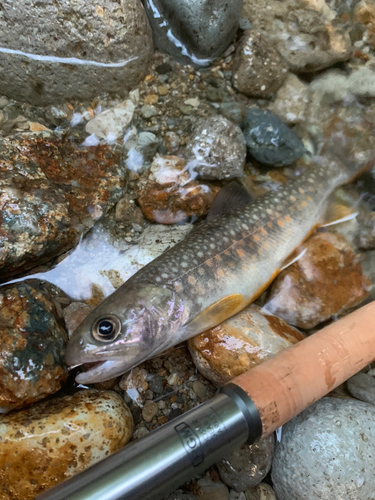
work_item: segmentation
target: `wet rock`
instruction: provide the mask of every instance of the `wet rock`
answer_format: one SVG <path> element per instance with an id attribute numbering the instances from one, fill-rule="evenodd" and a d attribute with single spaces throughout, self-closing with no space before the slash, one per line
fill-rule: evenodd
<path id="1" fill-rule="evenodd" d="M 71 396 L 66 396 L 38 403 L 30 408 L 0 418 L 0 426 L 2 439 L 0 443 L 0 495 L 3 500 L 30 500 L 47 489 L 90 466 L 123 447 L 129 440 L 132 434 L 133 424 L 131 413 L 120 396 L 113 392 L 89 390 L 79 392 Z"/>
<path id="2" fill-rule="evenodd" d="M 359 228 L 357 237 L 357 241 L 358 247 L 362 250 L 371 250 L 375 249 L 375 212 L 361 211 L 358 216 L 358 222 Z"/>
<path id="3" fill-rule="evenodd" d="M 68 373 L 65 362 L 65 349 L 68 338 L 57 312 L 53 299 L 38 279 L 4 286 L 0 290 L 0 342 L 1 346 L 0 371 L 0 413 L 5 413 L 15 408 L 19 408 L 39 400 L 58 391 L 66 381 Z"/>
<path id="4" fill-rule="evenodd" d="M 240 125 L 245 117 L 247 108 L 245 103 L 241 102 L 231 101 L 233 102 L 223 102 L 220 106 L 220 111 L 223 116 L 234 123 Z"/>
<path id="5" fill-rule="evenodd" d="M 136 205 L 132 195 L 127 194 L 117 203 L 116 207 L 115 216 L 116 220 L 125 222 L 138 224 L 139 226 L 143 226 L 145 221 L 142 212 L 140 208 Z"/>
<path id="6" fill-rule="evenodd" d="M 354 97 L 367 98 L 375 97 L 375 71 L 367 67 L 363 66 L 352 72 L 349 76 L 342 72 L 337 70 L 332 70 L 317 78 L 310 84 L 309 91 L 319 94 L 321 99 L 328 104 L 336 103 L 341 101 L 350 102 Z"/>
<path id="7" fill-rule="evenodd" d="M 91 311 L 94 307 L 82 302 L 74 302 L 64 309 L 64 319 L 66 328 L 70 337 L 79 325 L 86 317 Z"/>
<path id="8" fill-rule="evenodd" d="M 0 22 L 0 45 L 18 53 L 9 53 L 5 50 L 0 56 L 0 63 L 3 70 L 3 76 L 0 83 L 0 93 L 13 98 L 43 106 L 70 99 L 80 99 L 87 100 L 103 93 L 123 95 L 128 90 L 135 86 L 146 73 L 153 48 L 150 28 L 141 2 L 134 0 L 126 0 L 120 4 L 112 0 L 103 0 L 100 5 L 84 2 L 77 4 L 68 0 L 58 5 L 31 0 L 27 0 L 21 4 L 13 5 L 5 4 Z"/>
<path id="9" fill-rule="evenodd" d="M 240 92 L 248 96 L 263 98 L 272 96 L 280 87 L 286 78 L 288 70 L 281 56 L 273 46 L 266 35 L 259 31 L 255 30 L 250 30 L 245 33 L 238 47 L 233 63 L 233 86 Z"/>
<path id="10" fill-rule="evenodd" d="M 269 110 L 276 114 L 283 122 L 289 125 L 304 122 L 306 121 L 308 98 L 308 89 L 306 85 L 293 74 L 289 74 L 286 80 L 277 92 L 275 101 L 269 106 Z"/>
<path id="11" fill-rule="evenodd" d="M 279 352 L 303 339 L 303 335 L 279 318 L 262 313 L 260 306 L 252 304 L 236 315 L 219 325 L 188 340 L 188 346 L 194 362 L 200 372 L 217 386 L 222 386 L 230 380 L 273 356 Z"/>
<path id="12" fill-rule="evenodd" d="M 142 410 L 142 416 L 145 422 L 151 422 L 158 412 L 158 408 L 157 404 L 152 401 L 147 401 Z"/>
<path id="13" fill-rule="evenodd" d="M 154 393 L 158 394 L 162 394 L 164 389 L 163 386 L 163 381 L 161 377 L 159 376 L 155 376 L 149 380 L 149 387 Z"/>
<path id="14" fill-rule="evenodd" d="M 129 99 L 119 104 L 114 108 L 105 110 L 87 123 L 84 130 L 89 134 L 95 134 L 95 136 L 104 140 L 110 143 L 115 141 L 119 138 L 123 136 L 126 128 L 130 123 L 132 119 L 135 107 L 134 103 Z"/>
<path id="15" fill-rule="evenodd" d="M 145 163 L 150 163 L 154 157 L 159 144 L 159 140 L 156 135 L 150 132 L 142 132 L 138 135 L 136 134 L 136 130 L 132 130 L 130 134 L 131 136 L 124 145 L 126 156 L 125 162 L 128 169 L 138 172 L 142 169 Z"/>
<path id="16" fill-rule="evenodd" d="M 1 146 L 0 181 L 0 258 L 1 280 L 9 278 L 45 262 L 54 256 L 72 247 L 83 233 L 87 231 L 122 195 L 125 167 L 120 164 L 120 154 L 110 150 L 106 144 L 87 148 L 77 147 L 67 135 L 58 136 L 50 134 L 42 136 L 21 136 L 3 139 Z"/>
<path id="17" fill-rule="evenodd" d="M 251 22 L 254 29 L 260 29 L 265 31 L 281 55 L 287 62 L 292 71 L 298 73 L 312 72 L 324 68 L 332 66 L 336 62 L 343 61 L 349 58 L 351 47 L 350 37 L 340 26 L 333 22 L 336 14 L 323 0 L 319 2 L 306 2 L 302 0 L 288 0 L 281 2 L 274 0 L 244 0 L 244 13 Z"/>
<path id="18" fill-rule="evenodd" d="M 197 500 L 229 500 L 229 492 L 227 488 L 223 483 L 219 482 L 212 481 L 209 477 L 205 477 L 198 480 L 197 482 L 199 489 L 196 494 Z"/>
<path id="19" fill-rule="evenodd" d="M 357 6 L 354 13 L 356 21 L 364 25 L 366 29 L 363 38 L 366 43 L 369 43 L 375 50 L 375 4 L 373 1 L 369 1 L 363 0 Z"/>
<path id="20" fill-rule="evenodd" d="M 341 235 L 333 233 L 318 233 L 313 236 L 297 249 L 298 254 L 306 249 L 305 253 L 294 263 L 280 273 L 271 286 L 268 298 L 265 305 L 265 310 L 271 312 L 289 323 L 302 328 L 311 328 L 335 315 L 341 315 L 346 311 L 362 302 L 369 294 L 370 281 L 364 273 L 360 264 L 356 262 L 356 257 L 351 247 Z"/>
<path id="21" fill-rule="evenodd" d="M 272 488 L 266 483 L 260 483 L 260 484 L 246 491 L 245 494 L 246 500 L 276 500 L 276 496 Z"/>
<path id="22" fill-rule="evenodd" d="M 141 111 L 141 115 L 146 119 L 148 119 L 158 114 L 158 112 L 155 106 L 147 104 L 146 104 L 142 106 Z"/>
<path id="23" fill-rule="evenodd" d="M 197 125 L 193 132 L 192 137 L 185 150 L 185 158 L 189 161 L 188 168 L 197 173 L 200 178 L 209 180 L 226 179 L 243 176 L 243 172 L 246 156 L 246 146 L 244 137 L 240 128 L 222 116 L 218 115 L 206 119 L 202 119 Z"/>
<path id="24" fill-rule="evenodd" d="M 119 387 L 126 392 L 129 397 L 139 405 L 142 406 L 144 401 L 142 396 L 149 386 L 147 382 L 148 374 L 145 369 L 136 367 L 122 377 L 119 383 Z"/>
<path id="25" fill-rule="evenodd" d="M 221 479 L 227 486 L 238 492 L 243 491 L 260 483 L 268 473 L 271 467 L 273 457 L 275 440 L 273 434 L 252 445 L 244 445 L 216 464 L 218 468 Z"/>
<path id="26" fill-rule="evenodd" d="M 348 390 L 352 396 L 360 400 L 370 404 L 375 405 L 375 378 L 363 372 L 359 372 L 354 376 L 350 378 L 347 382 L 347 386 Z"/>
<path id="27" fill-rule="evenodd" d="M 213 59 L 217 57 L 227 48 L 235 34 L 237 29 L 242 7 L 242 0 L 233 0 L 229 2 L 222 0 L 170 0 L 145 0 L 144 4 L 149 21 L 151 25 L 155 47 L 162 51 L 170 54 L 177 60 L 186 64 L 207 65 Z"/>
<path id="28" fill-rule="evenodd" d="M 273 113 L 269 111 L 256 108 L 249 108 L 242 125 L 248 151 L 255 159 L 261 163 L 274 166 L 283 166 L 290 165 L 305 153 L 305 149 L 302 142 L 293 131 L 289 128 Z"/>
<path id="29" fill-rule="evenodd" d="M 277 443 L 272 468 L 272 476 L 273 486 L 278 500 L 308 500 L 315 499 L 334 500 L 370 499 L 373 495 L 373 478 L 374 472 L 373 451 L 375 444 L 375 407 L 359 401 L 330 398 L 323 398 L 283 426 L 281 443 Z"/>
<path id="30" fill-rule="evenodd" d="M 177 491 L 168 496 L 165 500 L 196 500 L 196 497 L 193 495 L 189 493 L 186 493 L 180 490 L 177 490 Z"/>
<path id="31" fill-rule="evenodd" d="M 177 154 L 178 150 L 179 150 L 180 142 L 179 136 L 174 132 L 170 131 L 166 133 L 164 138 L 168 155 L 173 155 Z"/>
<path id="32" fill-rule="evenodd" d="M 185 160 L 174 156 L 164 157 L 157 156 L 153 162 L 150 169 L 140 179 L 136 187 L 137 196 L 139 196 L 138 201 L 145 217 L 151 221 L 166 224 L 170 224 L 179 223 L 187 221 L 189 217 L 205 215 L 211 206 L 219 188 L 207 184 L 192 180 L 189 171 L 185 168 L 186 164 Z"/>

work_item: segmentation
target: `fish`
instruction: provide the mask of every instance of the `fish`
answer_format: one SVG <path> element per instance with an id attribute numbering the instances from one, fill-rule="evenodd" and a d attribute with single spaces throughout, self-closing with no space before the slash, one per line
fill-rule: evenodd
<path id="1" fill-rule="evenodd" d="M 189 338 L 216 326 L 240 311 L 257 298 L 275 278 L 299 244 L 305 240 L 321 222 L 330 195 L 335 188 L 351 180 L 364 167 L 327 155 L 313 158 L 313 167 L 279 188 L 253 200 L 243 186 L 232 182 L 219 192 L 205 221 L 192 230 L 187 237 L 141 269 L 100 304 L 87 316 L 72 335 L 66 350 L 66 361 L 69 368 L 84 365 L 88 369 L 76 375 L 76 381 L 83 384 L 101 382 L 127 372 L 140 363 Z"/>

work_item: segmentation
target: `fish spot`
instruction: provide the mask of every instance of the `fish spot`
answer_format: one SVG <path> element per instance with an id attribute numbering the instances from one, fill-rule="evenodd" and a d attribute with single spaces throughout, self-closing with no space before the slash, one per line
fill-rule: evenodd
<path id="1" fill-rule="evenodd" d="M 203 275 L 205 271 L 204 270 L 201 266 L 198 270 L 198 273 L 201 275 Z"/>
<path id="2" fill-rule="evenodd" d="M 272 209 L 268 209 L 270 208 L 266 209 L 266 211 L 270 216 L 273 212 Z"/>
<path id="3" fill-rule="evenodd" d="M 289 198 L 293 203 L 294 201 L 295 203 L 296 199 L 295 197 L 291 195 Z"/>
<path id="4" fill-rule="evenodd" d="M 255 220 L 259 220 L 259 217 L 257 215 L 253 214 L 253 219 Z"/>
<path id="5" fill-rule="evenodd" d="M 302 207 L 306 207 L 307 206 L 307 202 L 306 201 L 302 201 L 301 204 Z"/>
<path id="6" fill-rule="evenodd" d="M 188 263 L 186 262 L 182 262 L 181 265 L 182 267 L 186 268 L 188 265 Z"/>
<path id="7" fill-rule="evenodd" d="M 234 268 L 234 262 L 229 262 L 229 264 L 228 264 L 230 268 Z"/>
<path id="8" fill-rule="evenodd" d="M 268 243 L 264 242 L 263 245 L 264 249 L 266 249 L 266 251 L 269 247 Z"/>
<path id="9" fill-rule="evenodd" d="M 229 238 L 225 236 L 222 238 L 224 242 L 229 242 Z"/>
<path id="10" fill-rule="evenodd" d="M 170 276 L 166 273 L 162 273 L 161 277 L 162 275 L 162 278 L 166 279 Z"/>
<path id="11" fill-rule="evenodd" d="M 230 233 L 233 237 L 234 236 L 236 235 L 235 231 L 231 230 L 230 229 Z"/>
<path id="12" fill-rule="evenodd" d="M 216 245 L 213 243 L 211 243 L 210 246 L 211 249 L 214 249 Z"/>
<path id="13" fill-rule="evenodd" d="M 269 228 L 272 228 L 272 222 L 268 222 L 267 225 Z"/>
<path id="14" fill-rule="evenodd" d="M 188 278 L 188 282 L 192 285 L 194 285 L 196 281 L 194 277 L 190 276 Z"/>
<path id="15" fill-rule="evenodd" d="M 311 196 L 308 196 L 307 199 L 310 203 L 312 200 L 313 200 Z"/>
<path id="16" fill-rule="evenodd" d="M 223 270 L 221 269 L 220 268 L 217 272 L 217 275 L 220 277 L 222 277 L 224 274 Z"/>
<path id="17" fill-rule="evenodd" d="M 242 228 L 246 230 L 250 229 L 249 228 L 249 226 L 245 224 L 242 224 Z"/>
<path id="18" fill-rule="evenodd" d="M 294 211 L 294 207 L 292 206 L 290 206 L 289 209 L 292 213 Z"/>
<path id="19" fill-rule="evenodd" d="M 244 255 L 244 253 L 242 249 L 237 249 L 236 252 L 237 252 L 238 256 L 243 257 Z"/>
<path id="20" fill-rule="evenodd" d="M 156 277 L 155 280 L 157 282 L 161 282 L 161 277 Z"/>
<path id="21" fill-rule="evenodd" d="M 212 262 L 209 258 L 206 262 L 207 266 L 211 267 L 212 266 Z"/>
<path id="22" fill-rule="evenodd" d="M 182 286 L 181 283 L 177 282 L 174 285 L 176 291 L 179 292 L 182 290 Z"/>
<path id="23" fill-rule="evenodd" d="M 312 176 L 307 179 L 309 183 L 314 183 L 314 179 Z"/>
<path id="24" fill-rule="evenodd" d="M 298 188 L 298 191 L 302 194 L 306 193 L 305 192 L 305 190 L 301 188 Z"/>
<path id="25" fill-rule="evenodd" d="M 262 233 L 262 234 L 266 234 L 267 232 L 264 227 L 261 227 L 260 230 Z"/>
<path id="26" fill-rule="evenodd" d="M 242 239 L 238 241 L 238 244 L 242 246 L 244 246 L 244 244 L 245 244 L 243 239 Z"/>
<path id="27" fill-rule="evenodd" d="M 172 267 L 171 270 L 176 273 L 178 272 L 178 268 L 176 267 Z"/>
<path id="28" fill-rule="evenodd" d="M 230 255 L 230 251 L 229 250 L 225 250 L 224 253 L 226 255 Z"/>
<path id="29" fill-rule="evenodd" d="M 221 258 L 219 254 L 218 253 L 215 257 L 215 258 L 217 261 L 221 261 Z"/>
<path id="30" fill-rule="evenodd" d="M 254 241 L 259 241 L 259 236 L 258 235 L 254 235 L 253 237 Z"/>
<path id="31" fill-rule="evenodd" d="M 278 220 L 277 223 L 280 227 L 283 227 L 283 221 L 282 220 Z"/>
<path id="32" fill-rule="evenodd" d="M 285 216 L 285 221 L 287 222 L 291 222 L 291 220 L 290 216 L 286 215 L 288 216 Z"/>
<path id="33" fill-rule="evenodd" d="M 311 185 L 309 188 L 310 193 L 311 192 L 315 191 L 314 190 L 314 189 Z"/>

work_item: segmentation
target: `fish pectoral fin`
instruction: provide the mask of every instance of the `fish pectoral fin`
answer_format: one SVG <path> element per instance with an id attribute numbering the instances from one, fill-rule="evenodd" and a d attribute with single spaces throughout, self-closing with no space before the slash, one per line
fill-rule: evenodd
<path id="1" fill-rule="evenodd" d="M 350 220 L 354 219 L 358 214 L 357 210 L 346 203 L 334 202 L 328 206 L 320 225 L 319 226 L 324 228 L 325 227 L 341 223 Z"/>
<path id="2" fill-rule="evenodd" d="M 185 329 L 193 334 L 197 334 L 202 332 L 219 324 L 231 316 L 232 316 L 241 310 L 246 304 L 244 296 L 241 294 L 233 294 L 228 296 L 224 297 L 208 307 L 193 318 L 190 322 L 185 325 Z"/>
<path id="3" fill-rule="evenodd" d="M 207 216 L 206 221 L 211 220 L 217 217 L 224 215 L 237 208 L 247 205 L 253 201 L 253 197 L 243 185 L 236 181 L 232 181 L 220 190 L 215 199 Z"/>
<path id="4" fill-rule="evenodd" d="M 301 258 L 303 257 L 307 250 L 307 248 L 306 247 L 301 249 L 299 246 L 291 255 L 289 255 L 287 259 L 285 259 L 280 268 L 280 272 L 287 268 L 291 265 L 296 262 Z"/>

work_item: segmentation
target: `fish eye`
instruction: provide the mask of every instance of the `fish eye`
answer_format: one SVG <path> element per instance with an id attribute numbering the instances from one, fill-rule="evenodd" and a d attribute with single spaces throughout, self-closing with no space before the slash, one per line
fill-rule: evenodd
<path id="1" fill-rule="evenodd" d="M 113 315 L 103 317 L 99 318 L 95 323 L 92 330 L 92 334 L 95 339 L 104 342 L 111 342 L 117 338 L 121 331 L 121 322 L 119 318 Z"/>

